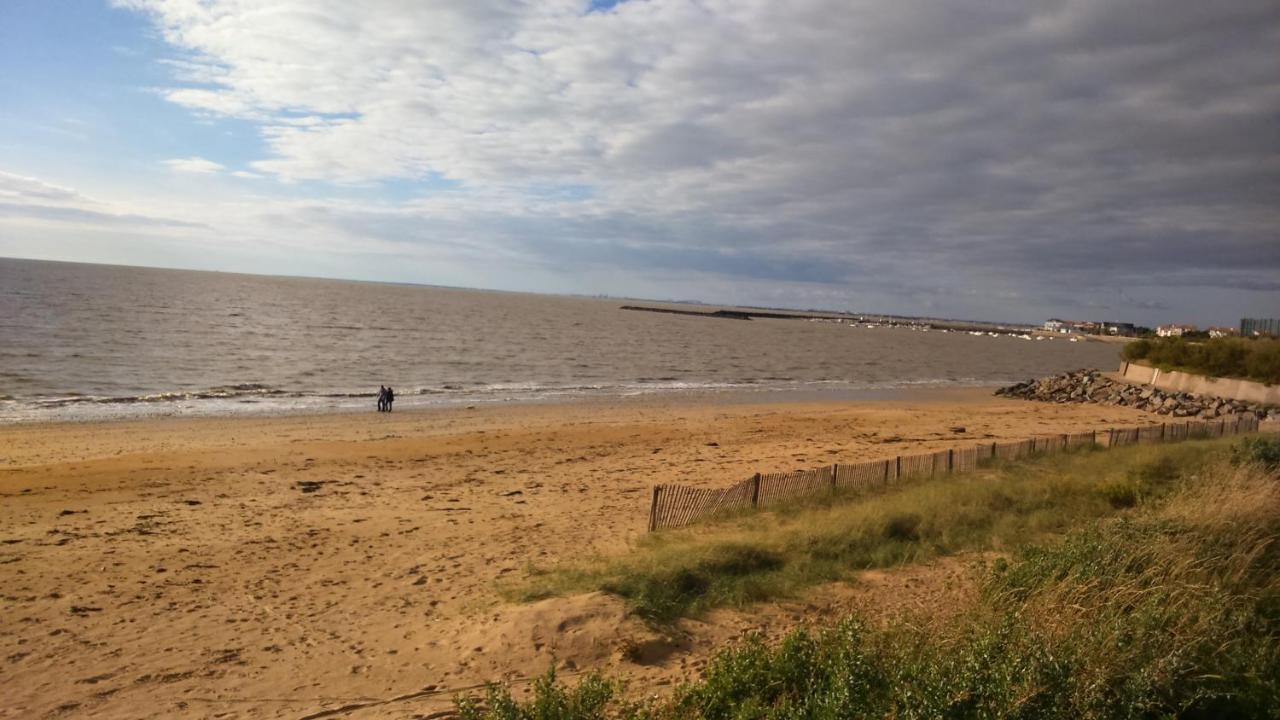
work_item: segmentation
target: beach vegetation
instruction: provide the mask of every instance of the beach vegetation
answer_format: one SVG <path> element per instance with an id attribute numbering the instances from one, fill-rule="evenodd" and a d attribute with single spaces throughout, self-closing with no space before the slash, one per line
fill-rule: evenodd
<path id="1" fill-rule="evenodd" d="M 1168 370 L 1178 370 L 1198 374 L 1219 377 L 1242 378 L 1269 384 L 1280 383 L 1280 339 L 1266 338 L 1216 338 L 1205 340 L 1192 340 L 1180 337 L 1141 339 L 1127 344 L 1122 351 L 1125 360 L 1138 361 Z"/>
<path id="2" fill-rule="evenodd" d="M 1220 440 L 1125 447 L 1106 452 L 1084 450 L 1017 462 L 1000 462 L 972 473 L 910 480 L 852 498 L 838 495 L 796 502 L 766 512 L 748 513 L 717 522 L 648 534 L 628 553 L 580 565 L 542 570 L 506 590 L 514 599 L 531 600 L 569 593 L 601 590 L 623 597 L 634 612 L 657 626 L 716 607 L 741 607 L 761 600 L 791 596 L 811 585 L 846 578 L 856 571 L 894 566 L 962 552 L 1004 552 L 1066 531 L 1086 521 L 1105 517 L 1155 501 L 1229 452 L 1229 443 Z"/>
<path id="3" fill-rule="evenodd" d="M 1280 469 L 1280 437 L 1272 436 L 1256 436 L 1244 438 L 1232 448 L 1232 459 L 1235 464 L 1256 464 L 1270 470 Z"/>
<path id="4" fill-rule="evenodd" d="M 525 703 L 514 702 L 504 689 L 491 687 L 487 704 L 471 704 L 467 718 L 594 718 L 598 717 L 743 719 L 768 718 L 1280 718 L 1280 477 L 1271 469 L 1214 443 L 1189 443 L 1183 446 L 1125 449 L 1106 454 L 1133 472 L 1097 482 L 1150 482 L 1161 491 L 1141 496 L 1134 509 L 1084 520 L 1056 536 L 1028 539 L 987 570 L 981 582 L 980 599 L 958 613 L 935 618 L 923 613 L 877 624 L 855 615 L 825 627 L 799 629 L 775 645 L 756 635 L 718 651 L 699 680 L 682 686 L 670 696 L 640 706 L 623 700 L 622 687 L 592 675 L 574 690 L 541 688 Z M 1004 471 L 1026 473 L 1034 465 L 1055 479 L 1050 486 L 1065 492 L 1063 465 L 1082 473 L 1098 470 L 1071 456 L 1057 456 Z M 897 515 L 897 525 L 919 527 L 923 541 L 938 524 L 934 511 L 921 510 L 919 526 Z M 1177 472 L 1170 476 L 1163 462 L 1152 463 L 1152 453 L 1170 459 Z M 882 535 L 886 542 L 912 542 L 897 530 Z M 569 702 L 574 692 L 590 701 Z"/>

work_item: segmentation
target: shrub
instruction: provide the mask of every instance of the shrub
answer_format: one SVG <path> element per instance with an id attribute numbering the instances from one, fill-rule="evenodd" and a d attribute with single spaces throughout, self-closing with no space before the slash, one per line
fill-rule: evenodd
<path id="1" fill-rule="evenodd" d="M 887 520 L 884 531 L 884 538 L 906 542 L 914 542 L 920 539 L 919 531 L 922 520 L 920 515 L 913 513 L 893 515 Z"/>
<path id="2" fill-rule="evenodd" d="M 1129 343 L 1121 353 L 1129 361 L 1143 361 L 1157 366 L 1213 376 L 1246 378 L 1270 384 L 1280 382 L 1280 340 L 1273 339 L 1219 338 L 1197 341 L 1180 338 L 1143 339 Z"/>
<path id="3" fill-rule="evenodd" d="M 1245 358 L 1245 376 L 1261 380 L 1270 384 L 1280 382 L 1280 340 L 1270 340 L 1266 341 L 1256 341 L 1258 344 L 1255 350 Z"/>
<path id="4" fill-rule="evenodd" d="M 1152 348 L 1152 344 L 1151 340 L 1145 339 L 1139 339 L 1125 345 L 1122 351 L 1122 356 L 1127 360 L 1133 361 L 1145 359 L 1150 353 Z"/>
<path id="5" fill-rule="evenodd" d="M 1113 508 L 1121 509 L 1137 506 L 1139 499 L 1139 491 L 1137 485 L 1130 481 L 1113 481 L 1099 487 L 1099 491 Z"/>
<path id="6" fill-rule="evenodd" d="M 1248 437 L 1243 439 L 1232 448 L 1232 459 L 1235 464 L 1252 463 L 1258 464 L 1269 470 L 1280 469 L 1280 437 Z"/>

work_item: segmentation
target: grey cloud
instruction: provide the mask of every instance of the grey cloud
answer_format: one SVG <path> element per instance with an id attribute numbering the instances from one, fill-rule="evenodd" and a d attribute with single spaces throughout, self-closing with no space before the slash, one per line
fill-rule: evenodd
<path id="1" fill-rule="evenodd" d="M 743 146 L 731 136 L 696 123 L 677 123 L 655 129 L 627 143 L 610 156 L 611 160 L 622 163 L 628 167 L 640 172 L 656 172 L 677 170 L 681 168 L 713 165 L 718 161 L 735 157 L 743 151 Z"/>
<path id="2" fill-rule="evenodd" d="M 577 4 L 440 2 L 427 12 L 388 2 L 367 15 L 334 21 L 361 8 L 329 3 L 324 24 L 282 13 L 279 26 L 249 33 L 226 5 L 216 21 L 173 13 L 166 4 L 129 0 L 152 11 L 172 42 L 227 69 L 200 102 L 250 119 L 290 112 L 350 112 L 343 121 L 281 130 L 284 121 L 263 123 L 271 155 L 254 166 L 285 177 L 342 181 L 441 175 L 458 180 L 474 204 L 445 216 L 411 209 L 400 219 L 342 220 L 343 232 L 489 252 L 566 268 L 588 264 L 646 273 L 690 270 L 742 281 L 787 280 L 809 287 L 796 300 L 865 291 L 892 310 L 950 303 L 958 315 L 988 312 L 1031 319 L 1091 294 L 1106 294 L 1108 311 L 1145 323 L 1182 317 L 1199 322 L 1280 300 L 1280 205 L 1280 83 L 1273 50 L 1280 45 L 1280 8 L 1271 0 L 1182 3 L 1163 0 L 1060 0 L 1018 3 L 810 0 L 789 3 L 651 0 L 584 15 Z M 1184 298 L 1116 290 L 1188 277 Z M 585 186 L 591 199 L 548 202 L 545 189 L 559 185 Z M 309 42 L 279 49 L 262 38 L 314 26 Z M 484 190 L 499 184 L 514 190 L 489 197 Z"/>

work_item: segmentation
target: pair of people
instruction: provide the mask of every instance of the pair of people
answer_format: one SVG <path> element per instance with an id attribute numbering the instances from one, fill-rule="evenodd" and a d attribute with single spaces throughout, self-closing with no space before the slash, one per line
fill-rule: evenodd
<path id="1" fill-rule="evenodd" d="M 391 387 L 381 386 L 378 397 L 378 412 L 391 412 L 394 399 L 394 391 Z"/>

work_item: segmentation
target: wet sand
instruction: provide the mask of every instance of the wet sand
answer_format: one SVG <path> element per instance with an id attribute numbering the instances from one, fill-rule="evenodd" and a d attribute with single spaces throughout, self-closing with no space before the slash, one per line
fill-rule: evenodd
<path id="1" fill-rule="evenodd" d="M 883 399 L 760 403 L 760 397 L 639 399 L 376 414 L 221 419 L 204 418 L 0 427 L 0 717 L 157 717 L 298 718 L 349 705 L 337 718 L 409 717 L 445 709 L 454 691 L 491 680 L 521 678 L 545 670 L 553 653 L 568 674 L 600 666 L 629 678 L 643 692 L 695 675 L 712 646 L 746 627 L 779 627 L 802 620 L 813 603 L 777 604 L 750 614 L 721 614 L 695 626 L 685 643 L 661 642 L 606 595 L 590 595 L 516 606 L 502 601 L 497 586 L 526 576 L 530 569 L 622 551 L 645 531 L 650 485 L 663 481 L 722 487 L 749 475 L 886 457 L 918 450 L 1143 422 L 1145 415 L 1125 408 L 1045 404 L 993 398 L 988 389 L 907 392 Z M 881 573 L 869 585 L 910 586 Z M 910 603 L 910 591 L 888 594 Z"/>

